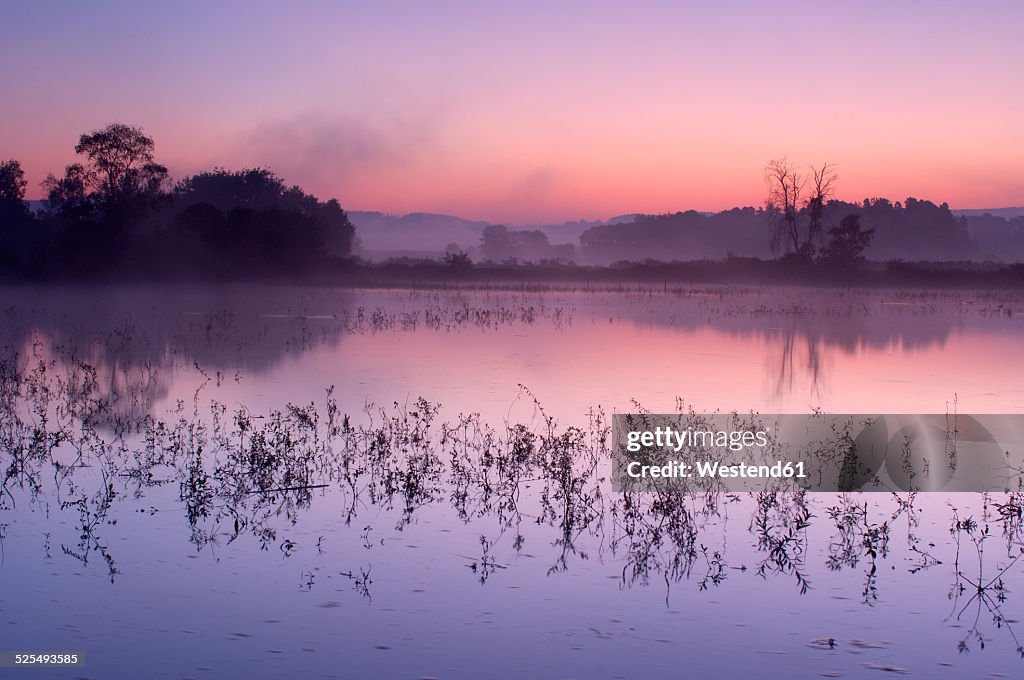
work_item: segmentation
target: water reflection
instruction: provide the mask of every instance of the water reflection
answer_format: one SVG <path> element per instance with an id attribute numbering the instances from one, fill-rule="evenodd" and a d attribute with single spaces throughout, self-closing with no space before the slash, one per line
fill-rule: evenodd
<path id="1" fill-rule="evenodd" d="M 30 358 L 8 352 L 0 362 L 0 442 L 5 476 L 0 487 L 0 508 L 9 520 L 36 522 L 46 528 L 45 558 L 52 559 L 53 548 L 87 568 L 100 564 L 113 584 L 122 572 L 109 537 L 126 512 L 156 513 L 156 505 L 172 499 L 196 552 L 217 555 L 244 540 L 274 559 L 291 559 L 300 547 L 299 528 L 318 502 L 360 538 L 367 552 L 374 546 L 380 517 L 392 517 L 391 531 L 402 532 L 434 508 L 447 508 L 453 520 L 448 529 L 479 531 L 479 553 L 460 555 L 473 578 L 485 585 L 529 544 L 540 543 L 548 575 L 570 570 L 592 559 L 621 566 L 621 588 L 664 586 L 667 605 L 674 586 L 688 582 L 699 591 L 751 584 L 733 576 L 753 577 L 804 596 L 815 587 L 816 573 L 852 569 L 864 572 L 860 600 L 867 607 L 882 601 L 880 564 L 898 549 L 914 577 L 942 566 L 936 545 L 919 539 L 920 512 L 917 494 L 892 495 L 888 517 L 881 502 L 859 495 L 768 491 L 755 494 L 643 492 L 612 493 L 607 482 L 609 431 L 606 414 L 594 409 L 583 426 L 561 426 L 528 391 L 540 416 L 539 425 L 508 422 L 496 427 L 475 414 L 441 422 L 437 405 L 421 398 L 409 405 L 367 406 L 362 414 L 342 413 L 330 388 L 318 402 L 261 413 L 205 399 L 202 387 L 168 419 L 156 418 L 131 405 L 109 417 L 107 383 L 96 381 L 96 370 L 82 361 Z M 951 620 L 967 629 L 957 649 L 984 648 L 996 630 L 1005 631 L 1024 658 L 1006 607 L 1012 607 L 1010 584 L 1019 583 L 1024 499 L 1020 494 L 985 495 L 981 517 L 962 516 L 952 508 Z M 372 565 L 356 563 L 341 573 L 361 596 L 371 597 Z M 816 561 L 810 546 L 816 529 L 829 535 L 823 562 Z M 317 587 L 316 572 L 303 570 L 299 587 L 310 592 Z M 891 535 L 897 523 L 905 526 L 905 539 L 895 546 Z M 745 518 L 741 537 L 729 517 Z M 145 401 L 144 392 L 119 397 Z"/>
<path id="2" fill-rule="evenodd" d="M 806 291 L 685 291 L 667 294 L 494 291 L 340 291 L 240 287 L 218 291 L 124 290 L 107 304 L 94 305 L 95 291 L 3 291 L 0 336 L 0 547 L 12 526 L 38 540 L 39 559 L 66 578 L 98 572 L 115 587 L 176 577 L 173 569 L 124 557 L 134 547 L 179 541 L 204 561 L 201 574 L 216 582 L 220 561 L 245 556 L 232 577 L 244 579 L 280 563 L 295 564 L 287 584 L 291 591 L 325 594 L 324 608 L 334 608 L 337 581 L 366 602 L 416 583 L 418 560 L 397 556 L 390 547 L 402 536 L 426 535 L 429 556 L 460 577 L 496 592 L 516 577 L 530 584 L 519 597 L 531 608 L 539 580 L 571 574 L 583 600 L 602 603 L 612 589 L 641 601 L 650 590 L 669 612 L 699 596 L 727 601 L 722 621 L 743 617 L 753 603 L 766 619 L 783 602 L 802 615 L 796 630 L 810 653 L 858 652 L 869 666 L 892 671 L 891 648 L 859 638 L 844 621 L 829 624 L 819 600 L 841 583 L 860 608 L 887 606 L 886 617 L 948 593 L 950 612 L 916 623 L 925 639 L 956 625 L 959 651 L 1017 648 L 1024 497 L 1014 493 L 978 496 L 818 494 L 614 493 L 609 489 L 608 415 L 594 395 L 610 394 L 610 406 L 657 402 L 659 393 L 703 396 L 734 408 L 764 408 L 746 400 L 744 376 L 727 372 L 746 357 L 773 396 L 794 394 L 801 409 L 808 388 L 840 391 L 855 412 L 854 394 L 879 395 L 871 378 L 918 354 L 941 351 L 913 375 L 931 392 L 965 388 L 958 377 L 973 374 L 1004 400 L 1000 379 L 1013 382 L 1015 355 L 996 351 L 1004 337 L 1017 344 L 1020 303 L 1008 296 L 893 296 L 887 293 L 835 293 L 813 302 Z M 551 354 L 524 390 L 513 368 L 529 365 L 531 343 Z M 487 409 L 493 384 L 511 385 L 517 406 Z M 950 354 L 960 335 L 982 330 L 975 354 Z M 403 389 L 375 402 L 370 393 L 390 378 Z M 665 381 L 666 366 L 687 372 L 687 382 Z M 438 377 L 463 368 L 457 391 Z M 607 567 L 614 582 L 586 575 Z M 935 410 L 903 401 L 901 410 Z M 158 519 L 166 534 L 150 533 Z M 948 373 L 928 383 L 928 372 Z"/>
<path id="3" fill-rule="evenodd" d="M 575 418 L 597 400 L 621 409 L 637 394 L 664 411 L 681 395 L 702 410 L 733 408 L 805 412 L 810 405 L 842 410 L 880 411 L 879 397 L 901 401 L 898 411 L 936 411 L 957 392 L 975 397 L 967 407 L 976 412 L 1024 410 L 1024 393 L 1009 381 L 1021 353 L 1008 351 L 1007 343 L 1019 350 L 1024 304 L 1014 293 L 909 293 L 850 291 L 707 289 L 659 292 L 491 291 L 362 291 L 252 286 L 220 288 L 0 289 L 0 345 L 39 357 L 92 366 L 97 387 L 104 389 L 109 418 L 134 418 L 128 407 L 148 412 L 186 398 L 201 380 L 221 386 L 269 379 L 286 399 L 308 399 L 311 377 L 317 389 L 332 383 L 345 386 L 344 406 L 353 411 L 366 396 L 382 402 L 401 394 L 430 393 L 450 407 L 481 409 L 480 396 L 467 389 L 467 381 L 443 377 L 446 368 L 469 369 L 476 375 L 494 375 L 484 399 L 495 399 L 492 417 L 524 381 Z M 927 392 L 939 403 L 907 405 Z M 234 391 L 246 403 L 251 403 L 252 386 Z M 350 389 L 353 378 L 366 389 Z"/>

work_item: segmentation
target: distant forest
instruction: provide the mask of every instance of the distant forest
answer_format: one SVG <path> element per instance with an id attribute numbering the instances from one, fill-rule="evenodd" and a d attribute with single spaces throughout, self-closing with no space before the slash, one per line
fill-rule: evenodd
<path id="1" fill-rule="evenodd" d="M 808 277 L 814 267 L 830 273 L 878 269 L 879 262 L 1019 262 L 1024 260 L 1024 213 L 954 215 L 948 205 L 910 198 L 896 203 L 879 197 L 852 204 L 833 198 L 837 175 L 829 164 L 802 170 L 781 158 L 765 168 L 769 194 L 763 207 L 736 208 L 716 213 L 686 212 L 624 216 L 605 223 L 571 223 L 527 230 L 424 213 L 400 218 L 377 213 L 356 213 L 366 226 L 360 233 L 336 199 L 323 201 L 285 183 L 268 168 L 212 169 L 172 183 L 166 168 L 155 161 L 155 142 L 139 128 L 117 123 L 81 136 L 74 150 L 82 159 L 41 182 L 46 199 L 31 206 L 25 199 L 27 183 L 18 160 L 0 162 L 0 280 L 146 280 L 289 279 L 328 276 L 374 266 L 380 272 L 435 263 L 431 276 L 464 276 L 476 267 L 509 273 L 520 267 L 574 268 L 626 263 L 705 262 L 697 271 L 743 266 L 750 276 L 789 271 Z M 360 264 L 360 237 L 378 246 L 391 243 L 393 252 L 407 254 L 379 265 Z M 576 241 L 552 244 L 551 237 Z"/>
<path id="2" fill-rule="evenodd" d="M 909 199 L 894 203 L 886 199 L 865 199 L 860 205 L 832 199 L 824 205 L 822 223 L 836 225 L 849 215 L 856 215 L 862 229 L 871 231 L 872 236 L 863 253 L 868 260 L 957 260 L 978 259 L 984 254 L 1004 256 L 1011 249 L 1020 259 L 1024 252 L 1024 217 L 1009 221 L 991 217 L 991 227 L 983 234 L 973 235 L 968 222 L 979 222 L 986 218 L 957 218 L 944 202 L 940 207 L 928 201 Z M 720 258 L 732 255 L 743 257 L 772 257 L 783 253 L 773 251 L 770 238 L 773 214 L 765 208 L 745 207 L 709 214 L 691 211 L 665 215 L 640 216 L 632 223 L 595 226 L 580 235 L 581 252 L 592 261 L 688 259 Z"/>
<path id="3" fill-rule="evenodd" d="M 894 203 L 886 198 L 869 198 L 855 204 L 833 198 L 838 177 L 829 163 L 804 171 L 781 158 L 766 166 L 768 197 L 763 207 L 734 208 L 716 213 L 690 211 L 659 215 L 639 215 L 630 220 L 592 226 L 579 234 L 577 259 L 588 264 L 608 264 L 620 261 L 680 261 L 742 257 L 765 258 L 782 257 L 794 260 L 826 262 L 833 265 L 852 266 L 868 261 L 984 261 L 1011 262 L 1024 260 L 1024 215 L 1007 218 L 992 215 L 956 216 L 945 202 L 940 205 L 911 197 Z M 515 247 L 515 241 L 532 232 L 510 232 L 505 240 L 511 243 L 507 251 L 514 257 L 541 249 L 534 235 L 531 248 Z M 548 249 L 548 257 L 572 257 L 554 246 Z M 485 256 L 490 252 L 486 230 L 482 249 Z"/>

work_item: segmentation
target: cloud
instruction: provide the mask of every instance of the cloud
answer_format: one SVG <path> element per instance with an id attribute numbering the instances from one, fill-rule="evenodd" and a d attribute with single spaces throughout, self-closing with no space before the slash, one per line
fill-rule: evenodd
<path id="1" fill-rule="evenodd" d="M 261 124 L 244 135 L 234 156 L 252 165 L 268 166 L 290 183 L 298 184 L 316 193 L 333 196 L 343 195 L 364 181 L 385 178 L 420 164 L 437 142 L 436 124 L 427 120 L 408 121 L 393 118 L 370 120 L 350 115 L 328 115 L 308 113 L 281 120 Z"/>

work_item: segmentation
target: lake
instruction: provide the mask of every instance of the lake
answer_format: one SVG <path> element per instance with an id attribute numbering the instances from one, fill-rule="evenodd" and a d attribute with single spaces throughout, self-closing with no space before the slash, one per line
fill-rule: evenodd
<path id="1" fill-rule="evenodd" d="M 607 441 L 611 413 L 638 412 L 1024 413 L 1024 297 L 1012 292 L 712 287 L 357 289 L 240 285 L 0 288 L 0 529 L 4 582 L 0 602 L 6 651 L 81 651 L 85 665 L 52 672 L 59 677 L 402 677 L 406 678 L 859 677 L 1003 677 L 1024 671 L 1024 493 L 623 494 L 610 489 Z"/>

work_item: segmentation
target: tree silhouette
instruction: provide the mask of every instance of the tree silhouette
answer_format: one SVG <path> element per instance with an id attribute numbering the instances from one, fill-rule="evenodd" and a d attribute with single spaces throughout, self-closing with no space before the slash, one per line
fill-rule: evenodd
<path id="1" fill-rule="evenodd" d="M 839 179 L 832 166 L 825 162 L 819 169 L 811 166 L 812 176 L 812 192 L 807 201 L 806 208 L 808 216 L 808 243 L 813 247 L 821 237 L 824 227 L 824 221 L 826 204 L 834 194 L 834 185 Z"/>
<path id="2" fill-rule="evenodd" d="M 489 225 L 483 230 L 481 238 L 481 250 L 484 258 L 491 261 L 498 262 L 502 261 L 514 255 L 514 245 L 508 229 L 505 225 Z"/>
<path id="3" fill-rule="evenodd" d="M 504 225 L 489 225 L 483 231 L 481 237 L 481 252 L 485 260 L 504 263 L 537 262 L 548 262 L 560 259 L 567 262 L 573 259 L 574 249 L 571 244 L 552 245 L 546 233 L 538 229 L 528 230 L 511 230 Z"/>
<path id="4" fill-rule="evenodd" d="M 829 230 L 830 240 L 823 250 L 819 259 L 822 263 L 841 268 L 850 268 L 862 264 L 865 260 L 863 253 L 869 246 L 874 235 L 874 229 L 862 229 L 860 222 L 860 216 L 856 214 L 849 214 L 841 220 L 840 225 Z"/>
<path id="5" fill-rule="evenodd" d="M 0 205 L 5 209 L 27 209 L 24 199 L 27 182 L 20 164 L 17 160 L 13 159 L 0 163 Z"/>
<path id="6" fill-rule="evenodd" d="M 182 180 L 174 188 L 175 204 L 207 203 L 225 212 L 234 208 L 264 209 L 273 207 L 298 208 L 304 194 L 295 186 L 296 193 L 290 196 L 292 205 L 284 205 L 288 189 L 281 178 L 268 168 L 260 167 L 231 171 L 220 168 L 202 172 Z"/>
<path id="7" fill-rule="evenodd" d="M 807 260 L 813 257 L 823 234 L 825 208 L 834 191 L 834 186 L 838 178 L 832 165 L 825 163 L 818 169 L 811 166 L 810 189 L 808 193 L 808 178 L 784 157 L 770 162 L 765 171 L 765 178 L 769 191 L 766 206 L 771 217 L 772 237 L 772 249 L 777 253 L 785 252 Z"/>
<path id="8" fill-rule="evenodd" d="M 187 260 L 192 273 L 215 278 L 275 276 L 300 274 L 324 263 L 327 256 L 348 256 L 354 237 L 354 227 L 336 200 L 322 202 L 295 186 L 289 187 L 268 168 L 250 168 L 234 171 L 217 168 L 184 179 L 175 186 L 171 200 L 173 248 L 182 262 Z"/>
<path id="9" fill-rule="evenodd" d="M 94 230 L 101 227 L 106 233 L 106 237 L 94 232 L 93 239 L 122 240 L 130 236 L 130 227 L 151 213 L 165 196 L 168 179 L 167 169 L 154 161 L 154 141 L 140 129 L 120 123 L 113 123 L 102 129 L 81 135 L 74 151 L 85 158 L 85 162 L 67 165 L 63 177 L 59 178 L 50 173 L 41 185 L 47 195 L 47 209 L 50 217 L 65 228 L 91 226 Z M 94 242 L 97 246 L 110 247 L 115 244 Z"/>
<path id="10" fill-rule="evenodd" d="M 87 185 L 102 199 L 113 202 L 161 193 L 167 180 L 167 168 L 154 162 L 154 141 L 139 128 L 120 123 L 112 123 L 106 127 L 81 136 L 74 152 L 87 157 L 88 161 L 83 177 Z"/>
<path id="11" fill-rule="evenodd" d="M 837 224 L 845 216 L 854 213 L 859 216 L 862 227 L 875 230 L 870 246 L 873 259 L 946 260 L 970 258 L 978 254 L 977 244 L 973 243 L 965 222 L 956 217 L 945 203 L 938 205 L 930 201 L 919 200 L 911 197 L 902 202 L 893 202 L 883 198 L 866 199 L 858 204 L 831 200 L 826 207 L 826 223 Z"/>
<path id="12" fill-rule="evenodd" d="M 85 167 L 79 163 L 66 166 L 64 176 L 60 178 L 55 177 L 52 173 L 48 175 L 41 185 L 47 196 L 46 201 L 47 212 L 53 218 L 66 222 L 78 222 L 88 219 L 92 213 L 93 203 L 88 193 L 88 186 Z"/>
<path id="13" fill-rule="evenodd" d="M 25 233 L 32 220 L 28 205 L 24 199 L 27 182 L 19 162 L 13 159 L 0 163 L 0 270 L 16 270 L 25 258 L 31 234 Z"/>
<path id="14" fill-rule="evenodd" d="M 154 160 L 155 142 L 139 128 L 116 122 L 80 136 L 75 149 L 83 161 L 66 166 L 63 176 L 48 175 L 41 185 L 46 195 L 45 209 L 35 216 L 24 199 L 27 182 L 18 161 L 0 162 L 0 275 L 26 278 L 87 279 L 282 277 L 316 272 L 329 263 L 329 256 L 349 256 L 356 231 L 337 200 L 321 201 L 296 186 L 288 186 L 268 168 L 254 168 L 233 172 L 218 168 L 186 178 L 168 192 L 167 169 Z"/>

